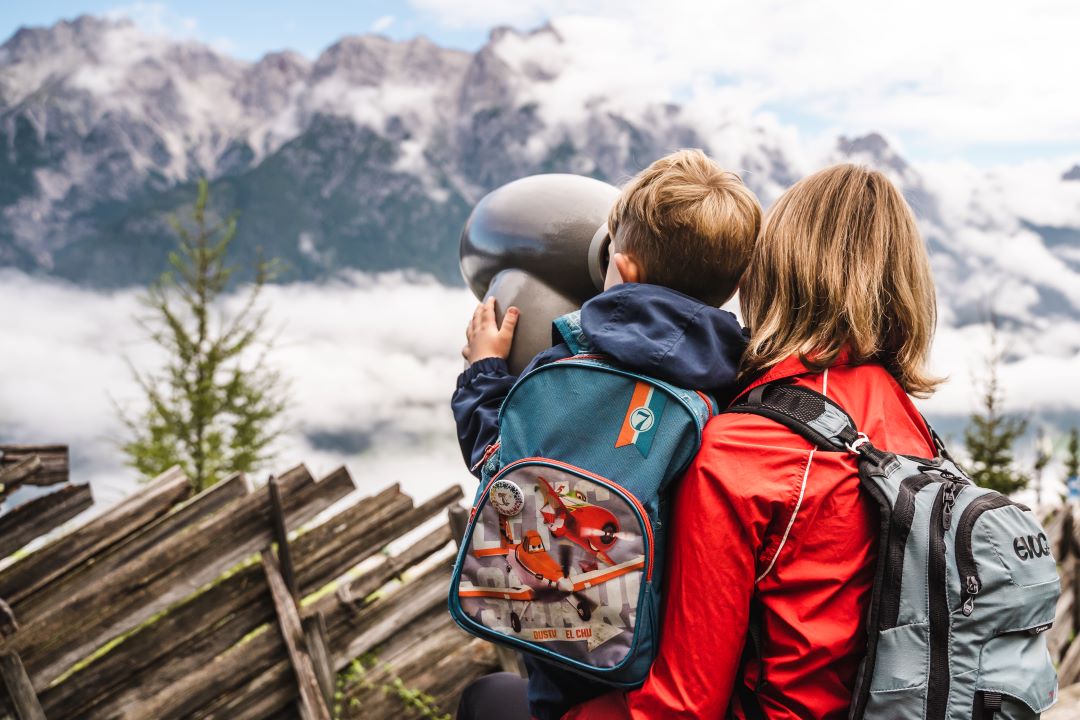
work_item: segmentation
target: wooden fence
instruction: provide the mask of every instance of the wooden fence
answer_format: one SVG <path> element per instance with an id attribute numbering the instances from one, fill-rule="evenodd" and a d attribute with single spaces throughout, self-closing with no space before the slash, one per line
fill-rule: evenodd
<path id="1" fill-rule="evenodd" d="M 7 693 L 0 692 L 0 718 L 61 720 L 67 718 L 325 718 L 436 717 L 451 714 L 462 686 L 498 665 L 494 648 L 457 630 L 445 610 L 450 558 L 454 545 L 446 514 L 462 497 L 456 485 L 418 506 L 395 486 L 350 504 L 338 502 L 355 491 L 353 480 L 343 467 L 316 482 L 302 465 L 257 488 L 239 474 L 197 495 L 178 468 L 164 473 L 121 504 L 0 569 L 0 593 L 11 613 L 0 612 L 0 670 Z"/>
<path id="2" fill-rule="evenodd" d="M 450 556 L 465 516 L 456 485 L 418 506 L 395 486 L 351 503 L 339 502 L 355 492 L 354 482 L 344 467 L 316 481 L 302 465 L 257 488 L 240 474 L 196 495 L 179 469 L 167 471 L 124 502 L 31 552 L 22 552 L 0 570 L 0 720 L 227 718 L 233 720 L 264 718 L 445 718 L 451 716 L 461 689 L 479 675 L 514 664 L 513 657 L 459 631 L 445 612 Z M 1080 512 L 1060 509 L 1046 523 L 1060 565 L 1063 591 L 1054 626 L 1047 633 L 1048 647 L 1059 668 L 1062 701 L 1043 718 L 1057 720 L 1080 718 L 1080 542 Z M 55 446 L 3 451 L 0 472 L 8 492 L 34 478 L 37 484 L 68 488 L 66 451 Z M 67 512 L 37 497 L 0 517 L 0 527 L 17 528 L 20 547 L 55 526 Z"/>

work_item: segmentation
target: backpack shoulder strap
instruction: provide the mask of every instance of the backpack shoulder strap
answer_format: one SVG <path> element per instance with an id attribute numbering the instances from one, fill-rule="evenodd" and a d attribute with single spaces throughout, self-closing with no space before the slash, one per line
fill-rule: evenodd
<path id="1" fill-rule="evenodd" d="M 820 449 L 831 451 L 856 450 L 858 446 L 851 448 L 861 437 L 853 420 L 843 408 L 825 396 L 811 389 L 783 382 L 761 384 L 738 398 L 726 412 L 755 414 L 767 417 L 785 426 Z"/>
<path id="2" fill-rule="evenodd" d="M 940 436 L 922 413 L 920 415 L 930 434 L 936 449 L 937 455 L 955 464 L 956 462 L 949 452 Z"/>
<path id="3" fill-rule="evenodd" d="M 755 414 L 770 418 L 801 436 L 819 449 L 827 451 L 846 451 L 879 462 L 885 454 L 872 446 L 867 436 L 859 431 L 854 421 L 842 407 L 824 395 L 808 388 L 794 385 L 786 380 L 759 385 L 738 398 L 725 412 Z"/>
<path id="4" fill-rule="evenodd" d="M 582 328 L 581 321 L 581 311 L 577 310 L 556 318 L 552 324 L 552 343 L 565 342 L 573 355 L 585 354 L 591 351 L 591 345 Z"/>

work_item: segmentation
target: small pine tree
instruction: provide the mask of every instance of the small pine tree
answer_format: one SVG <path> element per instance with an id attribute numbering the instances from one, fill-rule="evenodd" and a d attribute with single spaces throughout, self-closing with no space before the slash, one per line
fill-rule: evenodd
<path id="1" fill-rule="evenodd" d="M 263 337 L 266 310 L 256 307 L 262 289 L 274 270 L 272 263 L 258 262 L 254 281 L 238 311 L 230 316 L 217 305 L 235 269 L 226 263 L 226 253 L 236 233 L 236 216 L 215 225 L 207 218 L 208 182 L 199 182 L 190 229 L 174 216 L 170 223 L 180 239 L 178 250 L 169 254 L 170 271 L 166 271 L 141 299 L 151 313 L 137 319 L 152 340 L 169 354 L 164 367 L 157 373 L 146 373 L 132 366 L 132 373 L 147 399 L 148 409 L 135 419 L 120 412 L 131 437 L 122 447 L 129 464 L 149 480 L 172 465 L 180 465 L 197 490 L 207 488 L 234 471 L 250 471 L 269 460 L 269 447 L 282 431 L 280 423 L 286 404 L 280 375 L 266 367 L 265 356 L 271 345 Z"/>
<path id="2" fill-rule="evenodd" d="M 1065 467 L 1066 478 L 1076 478 L 1080 477 L 1080 428 L 1074 426 L 1070 432 L 1066 448 Z"/>
<path id="3" fill-rule="evenodd" d="M 1036 496 L 1036 508 L 1042 508 L 1043 483 L 1044 471 L 1053 459 L 1053 445 L 1044 428 L 1040 426 L 1036 432 L 1035 451 L 1035 457 L 1033 465 Z"/>
<path id="4" fill-rule="evenodd" d="M 995 316 L 991 316 L 990 352 L 987 357 L 985 375 L 981 383 L 981 410 L 970 415 L 970 423 L 964 433 L 965 445 L 971 460 L 971 476 L 977 485 L 995 490 L 1004 494 L 1011 494 L 1027 486 L 1029 478 L 1014 468 L 1013 445 L 1026 431 L 1028 423 L 1025 419 L 1004 414 L 1001 410 L 1003 394 L 999 386 L 999 369 L 1004 354 L 999 350 L 998 323 Z"/>

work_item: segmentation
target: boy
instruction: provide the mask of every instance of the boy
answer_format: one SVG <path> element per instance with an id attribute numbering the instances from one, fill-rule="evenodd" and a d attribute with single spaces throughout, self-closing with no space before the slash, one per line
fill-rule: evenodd
<path id="1" fill-rule="evenodd" d="M 761 212 L 757 199 L 736 175 L 724 171 L 699 150 L 679 150 L 656 161 L 630 181 L 617 200 L 607 221 L 611 239 L 604 291 L 582 307 L 581 326 L 592 348 L 619 367 L 667 381 L 679 387 L 711 391 L 722 403 L 734 395 L 739 361 L 747 342 L 735 316 L 717 308 L 731 298 L 749 259 L 760 226 Z M 470 365 L 459 377 L 452 404 L 464 459 L 477 473 L 487 447 L 497 440 L 499 407 L 517 378 L 509 373 L 506 363 L 519 310 L 509 307 L 501 328 L 496 325 L 494 298 L 479 305 L 467 329 L 468 342 L 462 352 Z M 530 713 L 539 720 L 560 717 L 567 709 L 611 688 L 528 656 Z M 524 372 L 572 354 L 564 343 L 538 354 Z"/>

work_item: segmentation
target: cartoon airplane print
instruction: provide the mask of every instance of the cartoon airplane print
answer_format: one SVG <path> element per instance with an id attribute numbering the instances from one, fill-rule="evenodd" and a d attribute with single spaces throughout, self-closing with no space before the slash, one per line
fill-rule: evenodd
<path id="1" fill-rule="evenodd" d="M 618 518 L 609 510 L 588 502 L 583 493 L 559 492 L 543 476 L 538 478 L 545 503 L 540 510 L 541 516 L 552 536 L 572 543 L 583 549 L 592 560 L 580 563 L 584 572 L 574 574 L 571 569 L 572 548 L 564 543 L 558 546 L 559 562 L 550 554 L 537 530 L 526 530 L 519 542 L 514 538 L 509 515 L 500 515 L 499 523 L 501 547 L 473 550 L 476 557 L 505 556 L 507 574 L 514 570 L 522 584 L 512 587 L 460 587 L 460 598 L 489 598 L 506 600 L 509 605 L 511 626 L 515 633 L 522 632 L 522 620 L 534 601 L 543 603 L 567 601 L 582 620 L 588 622 L 597 605 L 584 591 L 618 577 L 643 568 L 646 560 L 641 556 L 616 564 L 607 553 L 617 542 L 620 529 Z M 523 498 L 500 498 L 505 503 L 523 505 Z M 515 603 L 525 603 L 524 608 L 518 614 Z M 492 486 L 493 493 L 503 489 Z"/>

